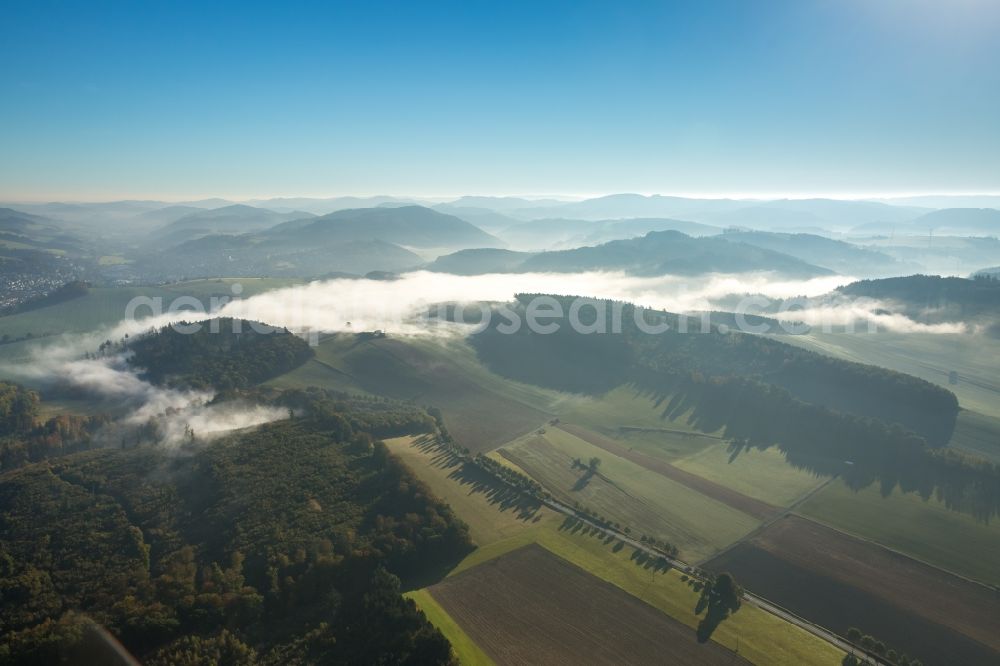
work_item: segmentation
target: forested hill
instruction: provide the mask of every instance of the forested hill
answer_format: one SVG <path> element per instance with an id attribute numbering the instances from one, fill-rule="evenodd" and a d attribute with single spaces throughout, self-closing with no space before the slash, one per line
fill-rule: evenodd
<path id="1" fill-rule="evenodd" d="M 341 210 L 316 218 L 286 222 L 261 233 L 260 237 L 273 246 L 297 245 L 322 246 L 337 242 L 380 240 L 409 247 L 436 248 L 502 247 L 503 242 L 460 218 L 421 206 L 410 205 L 395 207 L 382 207 Z"/>
<path id="2" fill-rule="evenodd" d="M 243 388 L 260 383 L 294 369 L 312 357 L 314 353 L 306 341 L 292 334 L 286 329 L 278 329 L 256 322 L 226 318 L 220 318 L 200 323 L 196 330 L 178 327 L 168 327 L 129 341 L 129 346 L 134 353 L 129 362 L 153 383 L 204 389 L 222 389 Z"/>
<path id="3" fill-rule="evenodd" d="M 755 378 L 788 390 L 799 399 L 863 417 L 877 418 L 890 423 L 898 423 L 938 446 L 948 442 L 958 410 L 957 398 L 950 391 L 912 376 L 872 366 L 835 359 L 764 337 L 741 333 L 719 334 L 713 325 L 710 333 L 702 333 L 698 317 L 688 317 L 688 333 L 679 332 L 680 320 L 676 314 L 647 312 L 646 318 L 670 325 L 670 330 L 657 334 L 645 334 L 636 326 L 633 306 L 622 304 L 622 334 L 577 334 L 564 318 L 557 332 L 547 335 L 534 334 L 524 325 L 513 335 L 502 334 L 493 326 L 471 339 L 483 359 L 498 372 L 566 390 L 587 392 L 602 391 L 635 378 L 636 369 L 653 370 L 659 373 L 723 378 L 733 376 Z M 524 305 L 537 295 L 519 295 L 515 311 L 524 321 Z M 594 316 L 593 306 L 580 309 L 581 320 Z M 568 312 L 572 298 L 558 297 L 564 313 Z M 611 302 L 604 302 L 608 319 L 614 308 Z M 506 321 L 500 314 L 491 319 L 495 325 Z"/>
<path id="4" fill-rule="evenodd" d="M 715 326 L 703 334 L 697 322 L 691 322 L 687 333 L 678 332 L 679 317 L 668 313 L 644 312 L 648 324 L 670 324 L 670 331 L 646 334 L 636 325 L 632 306 L 622 305 L 622 333 L 576 333 L 565 319 L 546 319 L 545 323 L 560 322 L 558 330 L 548 334 L 534 333 L 525 324 L 509 335 L 497 329 L 511 318 L 497 310 L 486 330 L 469 338 L 482 360 L 495 372 L 524 382 L 573 392 L 600 393 L 625 384 L 658 401 L 666 418 L 683 418 L 705 432 L 722 431 L 735 447 L 779 447 L 789 462 L 822 475 L 838 475 L 857 489 L 878 482 L 886 493 L 896 487 L 928 497 L 936 493 L 947 505 L 987 520 L 1000 513 L 1000 467 L 964 458 L 945 447 L 954 430 L 959 409 L 956 397 L 948 390 L 909 375 L 823 356 L 769 338 L 736 332 L 721 334 Z M 524 322 L 529 295 L 522 295 L 510 311 Z M 584 324 L 596 322 L 592 306 L 579 311 Z M 603 301 L 609 321 L 615 305 Z M 569 310 L 569 299 L 559 298 L 564 313 Z"/>
<path id="5" fill-rule="evenodd" d="M 965 307 L 1000 307 L 1000 281 L 989 276 L 980 276 L 972 279 L 931 275 L 912 275 L 912 276 L 860 281 L 838 288 L 839 292 L 852 296 L 859 296 L 877 299 L 890 299 L 921 307 L 945 307 L 952 303 Z"/>
<path id="6" fill-rule="evenodd" d="M 839 292 L 852 297 L 862 297 L 891 302 L 902 307 L 904 314 L 918 321 L 932 322 L 945 321 L 957 321 L 994 323 L 1000 316 L 1000 280 L 987 275 L 977 276 L 972 279 L 923 275 L 860 281 L 838 288 Z"/>
<path id="7" fill-rule="evenodd" d="M 408 408 L 345 402 L 323 393 L 283 396 L 305 415 L 219 440 L 188 456 L 172 457 L 158 448 L 104 449 L 70 455 L 3 474 L 0 484 L 0 664 L 94 663 L 85 650 L 84 615 L 105 627 L 146 665 L 229 663 L 293 664 L 450 664 L 453 660 L 448 642 L 400 592 L 400 582 L 463 556 L 471 546 L 465 526 L 371 434 L 374 429 L 424 431 L 432 421 L 424 412 Z"/>
<path id="8" fill-rule="evenodd" d="M 709 273 L 733 273 L 764 271 L 805 278 L 832 274 L 830 270 L 813 265 L 787 254 L 739 242 L 730 242 L 719 237 L 694 238 L 678 231 L 651 231 L 644 236 L 573 249 L 532 253 L 488 253 L 447 255 L 431 264 L 430 269 L 442 272 L 454 271 L 460 274 L 476 274 L 496 271 L 521 273 L 538 272 L 622 271 L 638 276 L 679 275 L 701 275 Z M 483 259 L 483 265 L 477 269 L 476 259 Z"/>

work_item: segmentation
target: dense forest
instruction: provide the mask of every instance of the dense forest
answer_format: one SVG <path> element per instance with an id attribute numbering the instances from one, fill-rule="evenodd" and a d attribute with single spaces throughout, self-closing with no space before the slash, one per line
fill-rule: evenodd
<path id="1" fill-rule="evenodd" d="M 262 323 L 228 318 L 218 318 L 196 325 L 185 323 L 150 333 L 130 341 L 128 345 L 134 353 L 130 361 L 152 383 L 183 387 L 227 389 L 248 387 L 289 371 L 307 361 L 314 353 L 307 342 L 290 333 L 287 329 L 274 328 Z"/>
<path id="2" fill-rule="evenodd" d="M 905 315 L 918 321 L 934 322 L 947 321 L 968 321 L 983 317 L 994 318 L 1000 317 L 1000 280 L 993 279 L 986 275 L 977 276 L 973 279 L 924 275 L 907 276 L 875 280 L 863 280 L 838 288 L 839 292 L 849 296 L 893 301 L 903 306 Z"/>
<path id="3" fill-rule="evenodd" d="M 0 480 L 0 664 L 86 663 L 92 659 L 86 626 L 93 621 L 105 627 L 146 664 L 204 663 L 448 664 L 453 660 L 448 642 L 400 592 L 401 582 L 463 556 L 471 546 L 465 526 L 391 455 L 373 432 L 427 431 L 434 422 L 425 412 L 382 400 L 354 399 L 317 390 L 272 396 L 295 406 L 297 417 L 225 438 L 176 457 L 157 447 L 96 450 L 65 456 L 6 473 Z"/>
<path id="4" fill-rule="evenodd" d="M 567 320 L 552 319 L 560 328 L 549 334 L 533 333 L 527 325 L 508 335 L 496 329 L 511 319 L 497 310 L 490 326 L 470 340 L 485 363 L 498 373 L 530 383 L 573 392 L 598 393 L 626 383 L 656 399 L 666 418 L 684 415 L 707 432 L 722 428 L 736 455 L 743 446 L 780 447 L 789 462 L 821 474 L 840 475 L 857 489 L 877 482 L 886 494 L 897 487 L 928 497 L 936 494 L 952 507 L 987 521 L 1000 511 L 1000 467 L 967 458 L 946 448 L 957 418 L 958 402 L 950 391 L 912 376 L 819 355 L 769 338 L 736 332 L 720 333 L 712 323 L 703 329 L 700 320 L 687 321 L 687 333 L 678 332 L 683 320 L 676 315 L 660 312 L 641 313 L 647 324 L 669 324 L 671 329 L 654 335 L 640 331 L 632 305 L 603 302 L 606 330 L 613 330 L 613 311 L 620 307 L 621 334 L 575 333 Z M 521 295 L 509 312 L 524 320 L 529 295 Z M 584 307 L 580 317 L 584 324 L 600 325 L 595 307 Z M 558 298 L 566 313 L 571 299 Z"/>
<path id="5" fill-rule="evenodd" d="M 95 433 L 108 423 L 109 419 L 102 415 L 83 416 L 62 414 L 43 421 L 38 420 L 39 397 L 36 393 L 13 383 L 0 382 L 0 472 L 57 455 L 85 450 L 91 447 Z"/>

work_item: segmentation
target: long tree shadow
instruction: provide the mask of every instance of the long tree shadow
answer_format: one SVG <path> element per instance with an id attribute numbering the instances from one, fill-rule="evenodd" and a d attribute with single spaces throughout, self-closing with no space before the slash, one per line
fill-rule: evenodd
<path id="1" fill-rule="evenodd" d="M 723 621 L 739 610 L 742 592 L 728 574 L 721 574 L 716 580 L 701 587 L 701 594 L 696 604 L 695 611 L 696 616 L 706 611 L 696 630 L 697 640 L 701 643 L 707 642 L 718 627 Z"/>
<path id="2" fill-rule="evenodd" d="M 584 473 L 574 484 L 571 489 L 572 491 L 577 492 L 582 490 L 588 486 L 595 473 L 594 471 L 587 469 Z"/>
<path id="3" fill-rule="evenodd" d="M 632 389 L 652 400 L 661 410 L 661 418 L 673 421 L 680 419 L 700 432 L 720 432 L 727 441 L 730 463 L 747 450 L 777 448 L 791 466 L 822 477 L 838 477 L 854 491 L 876 485 L 884 497 L 897 490 L 918 495 L 925 500 L 937 495 L 947 507 L 986 522 L 1000 514 L 1000 481 L 989 466 L 956 463 L 927 442 L 938 441 L 951 432 L 950 420 L 926 433 L 914 433 L 894 423 L 838 411 L 797 400 L 782 387 L 742 376 L 707 379 L 648 372 L 634 375 Z"/>
<path id="4" fill-rule="evenodd" d="M 517 519 L 527 522 L 537 522 L 540 518 L 539 512 L 542 506 L 541 502 L 506 485 L 496 479 L 491 475 L 472 464 L 459 461 L 454 466 L 447 478 L 457 482 L 471 494 L 478 494 L 483 495 L 487 502 L 496 507 L 502 512 L 512 512 Z"/>

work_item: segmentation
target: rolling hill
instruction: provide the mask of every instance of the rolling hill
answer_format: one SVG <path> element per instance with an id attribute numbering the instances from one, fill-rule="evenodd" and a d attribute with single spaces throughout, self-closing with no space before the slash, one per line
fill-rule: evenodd
<path id="1" fill-rule="evenodd" d="M 85 248 L 85 242 L 77 236 L 68 232 L 52 219 L 8 208 L 0 208 L 0 249 L 24 249 L 45 251 L 59 254 L 67 252 L 82 253 Z"/>
<path id="2" fill-rule="evenodd" d="M 810 263 L 827 268 L 841 274 L 863 276 L 882 276 L 902 273 L 907 269 L 903 264 L 887 254 L 875 250 L 865 249 L 846 242 L 811 234 L 798 233 L 796 234 L 750 231 L 748 232 L 728 232 L 723 236 L 726 240 L 743 243 L 793 256 Z"/>
<path id="3" fill-rule="evenodd" d="M 219 208 L 191 212 L 167 224 L 154 232 L 154 238 L 179 242 L 195 237 L 221 233 L 240 234 L 263 230 L 288 221 L 315 217 L 310 213 L 296 211 L 288 213 L 279 213 L 271 210 L 240 204 L 236 204 Z"/>
<path id="4" fill-rule="evenodd" d="M 848 296 L 868 298 L 889 301 L 910 318 L 929 323 L 952 321 L 993 324 L 1000 320 L 1000 282 L 992 279 L 974 279 L 921 275 L 861 281 L 840 287 L 837 291 Z"/>
<path id="5" fill-rule="evenodd" d="M 373 271 L 397 272 L 417 266 L 423 261 L 419 256 L 397 245 L 379 240 L 331 241 L 311 245 L 307 242 L 278 244 L 252 233 L 238 236 L 224 235 L 206 236 L 185 242 L 166 251 L 148 255 L 140 258 L 147 273 L 174 279 L 225 276 L 235 277 L 274 276 L 297 277 L 314 277 L 337 273 L 360 275 Z"/>
<path id="6" fill-rule="evenodd" d="M 782 253 L 742 243 L 735 243 L 716 237 L 694 238 L 677 231 L 649 232 L 641 238 L 613 241 L 600 245 L 566 250 L 536 253 L 463 253 L 442 257 L 429 265 L 427 269 L 443 272 L 457 271 L 461 274 L 479 274 L 493 272 L 546 272 L 621 271 L 640 276 L 667 275 L 697 275 L 716 272 L 735 273 L 754 271 L 772 271 L 791 276 L 810 277 L 831 274 L 828 270 Z"/>
<path id="7" fill-rule="evenodd" d="M 298 246 L 313 247 L 338 243 L 376 240 L 403 246 L 428 249 L 439 248 L 503 247 L 502 241 L 461 219 L 421 206 L 400 206 L 341 210 L 313 219 L 292 221 L 280 224 L 262 233 L 261 238 L 279 247 Z"/>
<path id="8" fill-rule="evenodd" d="M 693 222 L 663 218 L 642 218 L 598 220 L 555 218 L 545 218 L 512 225 L 499 232 L 499 236 L 515 247 L 528 250 L 565 249 L 642 236 L 652 231 L 677 231 L 693 236 L 706 236 L 721 233 L 720 228 Z"/>
<path id="9" fill-rule="evenodd" d="M 935 233 L 950 234 L 996 235 L 1000 234 L 1000 210 L 992 208 L 949 208 L 932 212 L 913 220 L 912 226 L 922 231 L 932 229 Z"/>

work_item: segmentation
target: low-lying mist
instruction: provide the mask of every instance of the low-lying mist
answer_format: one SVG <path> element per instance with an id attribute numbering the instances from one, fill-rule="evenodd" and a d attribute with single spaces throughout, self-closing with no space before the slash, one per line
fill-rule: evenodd
<path id="1" fill-rule="evenodd" d="M 117 341 L 168 325 L 222 316 L 258 321 L 286 328 L 300 335 L 330 332 L 382 330 L 395 335 L 463 335 L 469 329 L 426 316 L 429 308 L 440 303 L 508 302 L 516 293 L 546 293 L 621 300 L 650 308 L 682 313 L 712 310 L 727 310 L 761 314 L 814 327 L 847 327 L 863 334 L 875 330 L 932 333 L 964 333 L 970 330 L 961 323 L 922 324 L 892 311 L 889 303 L 847 298 L 832 290 L 852 279 L 838 275 L 802 281 L 782 279 L 767 274 L 709 275 L 696 278 L 676 276 L 645 278 L 606 272 L 567 274 L 494 274 L 467 276 L 417 271 L 390 280 L 334 279 L 274 290 L 246 298 L 235 297 L 218 308 L 191 309 L 198 301 L 189 298 L 175 303 L 144 301 L 134 307 L 136 317 L 124 318 L 113 326 L 87 334 L 61 336 L 38 344 L 29 363 L 3 365 L 0 371 L 40 388 L 68 388 L 98 399 L 119 416 L 118 425 L 136 427 L 154 421 L 159 442 L 174 447 L 193 436 L 203 439 L 284 417 L 283 410 L 254 405 L 229 403 L 213 404 L 212 392 L 179 390 L 150 385 L 126 362 L 126 355 L 92 356 L 104 340 Z"/>
<path id="2" fill-rule="evenodd" d="M 4 374 L 27 380 L 36 387 L 84 396 L 100 404 L 101 408 L 120 417 L 96 435 L 107 445 L 115 445 L 132 440 L 160 444 L 173 449 L 192 440 L 210 440 L 234 430 L 255 426 L 286 417 L 288 410 L 242 402 L 211 403 L 216 394 L 205 391 L 181 390 L 156 386 L 144 380 L 127 362 L 127 354 L 121 353 L 93 358 L 70 357 L 75 345 L 49 346 L 35 353 L 31 363 L 3 366 Z"/>
<path id="3" fill-rule="evenodd" d="M 963 324 L 924 324 L 892 312 L 892 304 L 867 299 L 863 301 L 830 293 L 837 287 L 854 281 L 852 277 L 836 276 L 794 281 L 763 273 L 741 274 L 713 274 L 694 278 L 686 276 L 637 277 L 615 272 L 496 274 L 465 276 L 420 271 L 405 274 L 394 280 L 366 280 L 336 279 L 272 291 L 249 298 L 231 301 L 218 311 L 220 315 L 257 320 L 289 328 L 294 332 L 320 331 L 324 332 L 380 330 L 399 335 L 439 334 L 451 328 L 430 322 L 422 316 L 432 305 L 446 302 L 471 304 L 487 301 L 509 301 L 516 293 L 542 293 L 612 299 L 631 302 L 643 307 L 681 313 L 714 310 L 728 310 L 762 314 L 815 327 L 853 326 L 860 332 L 877 329 L 899 332 L 960 333 L 968 331 Z M 776 311 L 787 306 L 788 313 Z"/>

